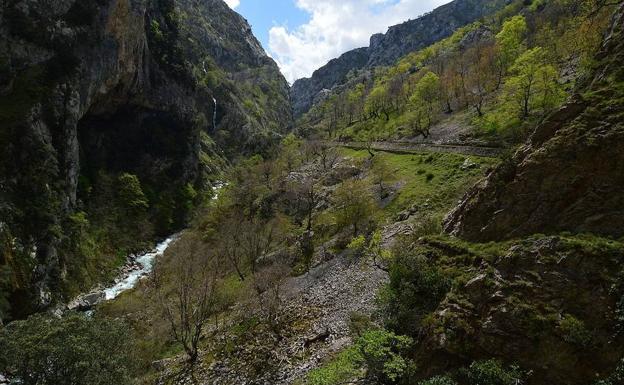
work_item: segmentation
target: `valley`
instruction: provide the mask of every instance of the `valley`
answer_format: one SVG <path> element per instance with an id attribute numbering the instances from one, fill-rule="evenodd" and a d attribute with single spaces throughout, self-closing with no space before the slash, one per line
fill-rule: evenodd
<path id="1" fill-rule="evenodd" d="M 624 3 L 599 0 L 456 0 L 371 37 L 370 46 L 349 51 L 291 86 L 253 33 L 249 22 L 222 0 L 8 0 L 0 10 L 0 384 L 111 385 L 247 384 L 260 385 L 615 385 L 624 384 L 624 22 Z"/>

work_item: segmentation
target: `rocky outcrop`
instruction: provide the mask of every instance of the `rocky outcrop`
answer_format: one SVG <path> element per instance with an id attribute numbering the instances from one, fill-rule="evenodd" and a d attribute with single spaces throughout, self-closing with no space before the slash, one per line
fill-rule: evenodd
<path id="1" fill-rule="evenodd" d="M 369 47 L 357 49 L 346 53 L 314 72 L 311 78 L 296 80 L 291 89 L 291 97 L 295 117 L 299 117 L 312 107 L 316 95 L 324 89 L 330 89 L 345 82 L 347 74 L 354 70 L 394 64 L 398 59 L 413 51 L 417 51 L 449 36 L 458 28 L 478 20 L 484 16 L 500 9 L 510 2 L 509 0 L 456 0 L 438 8 L 431 12 L 418 18 L 389 28 L 386 34 L 376 34 L 371 37 Z"/>
<path id="2" fill-rule="evenodd" d="M 496 359 L 519 366 L 528 375 L 524 384 L 590 384 L 609 375 L 618 364 L 623 353 L 621 327 L 618 319 L 624 293 L 620 274 L 623 259 L 622 244 L 614 241 L 592 237 L 536 236 L 500 246 L 490 252 L 437 240 L 420 240 L 415 253 L 426 257 L 428 264 L 461 277 L 461 282 L 454 286 L 416 333 L 419 339 L 415 353 L 421 377 L 426 378 L 455 370 L 476 360 Z"/>
<path id="3" fill-rule="evenodd" d="M 537 233 L 552 233 L 566 231 L 578 233 L 587 232 L 618 237 L 624 235 L 624 196 L 621 191 L 624 184 L 624 40 L 624 7 L 614 17 L 612 29 L 598 57 L 595 75 L 581 86 L 578 93 L 564 106 L 539 125 L 529 141 L 512 158 L 504 162 L 483 181 L 468 192 L 460 204 L 446 219 L 445 228 L 447 232 L 475 241 L 501 240 Z"/>
<path id="4" fill-rule="evenodd" d="M 4 3 L 0 10 L 0 191 L 0 269 L 9 268 L 13 276 L 12 301 L 20 309 L 30 302 L 42 308 L 50 304 L 59 281 L 64 278 L 67 257 L 62 250 L 72 241 L 67 226 L 70 217 L 88 204 L 78 198 L 79 181 L 92 180 L 102 171 L 113 173 L 129 172 L 135 174 L 157 194 L 175 196 L 185 186 L 199 184 L 205 156 L 201 153 L 206 134 L 211 135 L 221 150 L 257 152 L 269 147 L 290 125 L 287 83 L 272 60 L 265 54 L 246 21 L 220 0 L 13 0 Z"/>

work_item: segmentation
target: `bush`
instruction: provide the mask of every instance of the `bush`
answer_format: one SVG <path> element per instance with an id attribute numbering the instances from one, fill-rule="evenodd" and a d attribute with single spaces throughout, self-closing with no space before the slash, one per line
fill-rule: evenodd
<path id="1" fill-rule="evenodd" d="M 398 333 L 413 336 L 417 336 L 419 332 L 419 327 L 423 319 L 436 308 L 451 288 L 451 280 L 438 268 L 421 255 L 403 254 L 398 253 L 390 269 L 390 282 L 383 292 L 381 298 L 382 306 L 388 327 Z"/>
<path id="2" fill-rule="evenodd" d="M 331 362 L 323 367 L 314 370 L 309 373 L 306 383 L 310 385 L 327 385 L 344 384 L 360 375 L 361 371 L 359 367 L 359 362 L 361 361 L 361 357 L 355 348 L 350 348 L 340 354 Z"/>
<path id="3" fill-rule="evenodd" d="M 408 362 L 402 355 L 414 343 L 411 338 L 404 336 L 399 336 L 393 333 L 383 329 L 367 331 L 358 339 L 356 346 L 360 354 L 367 369 L 367 376 L 382 383 L 394 383 L 406 373 L 409 367 Z"/>
<path id="4" fill-rule="evenodd" d="M 451 378 L 447 376 L 437 376 L 421 382 L 420 381 L 419 385 L 457 385 L 457 382 Z"/>
<path id="5" fill-rule="evenodd" d="M 61 318 L 50 317 L 43 315 L 35 315 L 24 321 L 18 321 L 10 324 L 0 332 L 0 349 L 3 353 L 0 359 L 0 372 L 19 378 L 21 384 L 28 385 L 54 384 L 58 385 L 91 384 L 89 385 L 131 384 L 131 374 L 134 368 L 131 340 L 127 325 L 120 322 L 103 319 L 93 319 L 81 314 L 74 313 Z"/>
<path id="6" fill-rule="evenodd" d="M 330 385 L 345 384 L 362 377 L 364 373 L 363 368 L 365 368 L 367 377 L 376 383 L 383 384 L 390 384 L 395 383 L 405 375 L 409 368 L 409 362 L 402 356 L 413 343 L 411 338 L 398 335 L 383 329 L 365 331 L 357 340 L 354 346 L 340 353 L 334 360 L 323 367 L 312 371 L 308 376 L 307 383 L 311 385 Z"/>
<path id="7" fill-rule="evenodd" d="M 577 345 L 582 346 L 586 346 L 591 342 L 592 336 L 590 331 L 586 329 L 584 322 L 578 319 L 571 315 L 567 314 L 563 318 L 560 322 L 558 327 L 559 331 L 563 334 L 563 338 L 566 342 Z"/>
<path id="8" fill-rule="evenodd" d="M 461 370 L 467 379 L 469 385 L 518 385 L 523 383 L 522 380 L 523 375 L 518 368 L 514 366 L 507 368 L 504 367 L 500 361 L 492 359 L 493 360 L 477 361 L 472 363 L 469 368 Z"/>

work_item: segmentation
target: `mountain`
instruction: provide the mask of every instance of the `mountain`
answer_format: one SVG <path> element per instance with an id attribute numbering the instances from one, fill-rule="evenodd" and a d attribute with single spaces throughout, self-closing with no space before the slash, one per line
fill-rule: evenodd
<path id="1" fill-rule="evenodd" d="M 204 191 L 211 174 L 217 173 L 226 156 L 267 151 L 291 125 L 287 82 L 252 34 L 249 24 L 220 0 L 51 0 L 47 1 L 11 0 L 0 9 L 0 178 L 0 265 L 9 278 L 1 281 L 17 316 L 48 305 L 58 299 L 87 287 L 116 265 L 112 256 L 142 248 L 148 240 L 170 233 L 183 226 L 199 191 Z"/>
<path id="2" fill-rule="evenodd" d="M 511 239 L 536 233 L 585 232 L 618 238 L 624 235 L 624 219 L 622 210 L 624 202 L 620 187 L 624 185 L 624 125 L 622 120 L 624 99 L 624 8 L 620 8 L 607 39 L 597 60 L 598 66 L 594 76 L 584 80 L 571 100 L 541 123 L 524 146 L 492 172 L 482 183 L 468 191 L 461 203 L 446 219 L 445 227 L 448 232 L 473 241 L 485 241 Z"/>
<path id="3" fill-rule="evenodd" d="M 418 18 L 389 28 L 386 34 L 376 34 L 371 37 L 369 47 L 357 49 L 346 53 L 328 63 L 313 73 L 312 77 L 298 80 L 291 87 L 291 98 L 295 117 L 299 117 L 311 108 L 317 95 L 324 89 L 330 89 L 343 83 L 350 71 L 393 64 L 400 58 L 410 53 L 426 47 L 449 36 L 460 27 L 464 26 L 480 19 L 502 8 L 511 2 L 507 0 L 492 0 L 488 1 L 472 0 L 456 0 L 438 8 L 431 12 Z"/>

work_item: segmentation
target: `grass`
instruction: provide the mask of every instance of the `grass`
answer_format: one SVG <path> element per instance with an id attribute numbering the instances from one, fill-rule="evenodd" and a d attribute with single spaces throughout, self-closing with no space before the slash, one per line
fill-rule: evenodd
<path id="1" fill-rule="evenodd" d="M 457 201 L 466 190 L 484 176 L 484 171 L 497 163 L 498 159 L 465 155 L 441 153 L 402 154 L 384 152 L 377 152 L 375 156 L 384 160 L 388 165 L 393 175 L 391 183 L 401 185 L 396 195 L 392 201 L 384 210 L 384 218 L 389 219 L 393 218 L 402 211 L 417 205 L 420 212 L 433 215 L 446 213 Z M 364 160 L 370 155 L 364 150 L 341 149 L 343 155 L 359 160 Z M 461 166 L 468 159 L 480 167 L 462 170 Z"/>

